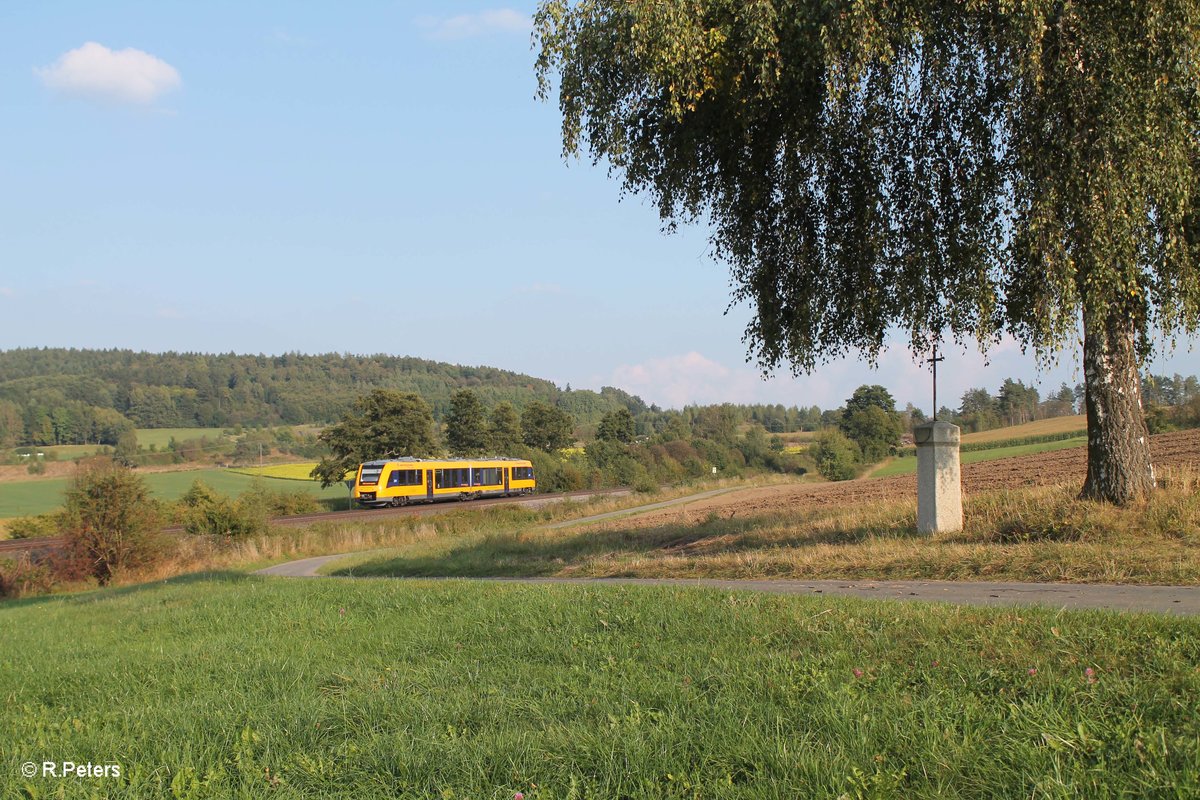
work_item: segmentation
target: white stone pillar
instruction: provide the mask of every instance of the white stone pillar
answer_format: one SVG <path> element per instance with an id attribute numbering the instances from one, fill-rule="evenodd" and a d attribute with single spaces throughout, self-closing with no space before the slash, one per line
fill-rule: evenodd
<path id="1" fill-rule="evenodd" d="M 915 427 L 914 432 L 918 464 L 918 532 L 926 534 L 961 531 L 963 527 L 959 446 L 960 442 L 960 428 L 946 422 L 932 422 Z"/>

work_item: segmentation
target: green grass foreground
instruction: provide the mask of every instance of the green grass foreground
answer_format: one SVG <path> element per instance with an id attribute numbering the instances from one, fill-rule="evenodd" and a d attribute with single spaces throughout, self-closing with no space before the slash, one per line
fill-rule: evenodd
<path id="1" fill-rule="evenodd" d="M 5 733 L 0 789 L 3 797 L 315 797 L 510 798 L 519 790 L 528 798 L 1194 797 L 1200 794 L 1199 622 L 1146 615 L 998 610 L 748 594 L 681 588 L 541 586 L 478 582 L 264 580 L 230 573 L 0 605 L 0 727 Z M 120 764 L 121 778 L 22 778 L 22 762 L 65 761 Z"/>

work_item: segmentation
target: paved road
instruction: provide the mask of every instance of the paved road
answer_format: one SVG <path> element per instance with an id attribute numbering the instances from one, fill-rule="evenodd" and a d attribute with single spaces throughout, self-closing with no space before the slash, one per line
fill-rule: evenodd
<path id="1" fill-rule="evenodd" d="M 1102 609 L 1122 611 L 1141 611 L 1183 615 L 1200 615 L 1200 587 L 993 582 L 824 580 L 637 579 L 632 578 L 483 578 L 466 580 L 536 584 L 577 584 L 697 586 L 730 590 L 812 595 L 839 595 L 905 601 L 928 601 L 985 606 L 1036 605 L 1067 609 Z M 299 560 L 261 570 L 255 574 L 294 577 L 317 577 L 318 568 L 349 554 L 341 554 Z"/>

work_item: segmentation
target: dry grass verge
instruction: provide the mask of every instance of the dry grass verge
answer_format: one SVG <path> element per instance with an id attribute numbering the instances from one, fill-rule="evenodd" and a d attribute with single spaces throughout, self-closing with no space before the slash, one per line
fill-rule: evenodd
<path id="1" fill-rule="evenodd" d="M 705 512 L 689 506 L 621 520 L 558 530 L 531 529 L 434 538 L 411 543 L 387 557 L 364 557 L 334 564 L 335 571 L 353 570 L 353 574 L 427 576 L 504 576 L 931 579 L 1190 584 L 1200 583 L 1200 470 L 1176 467 L 1163 475 L 1162 490 L 1143 503 L 1124 509 L 1078 500 L 1075 484 L 980 492 L 965 499 L 966 528 L 959 533 L 926 537 L 915 532 L 916 499 L 884 500 L 869 496 L 843 504 L 819 504 L 790 510 L 779 508 L 753 515 L 739 514 L 751 497 L 766 498 L 766 490 L 749 490 L 707 502 Z"/>

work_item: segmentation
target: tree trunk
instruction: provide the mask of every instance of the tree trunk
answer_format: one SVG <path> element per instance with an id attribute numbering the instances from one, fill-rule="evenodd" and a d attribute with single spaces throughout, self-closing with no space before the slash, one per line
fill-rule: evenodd
<path id="1" fill-rule="evenodd" d="M 1084 355 L 1085 397 L 1088 437 L 1088 473 L 1080 497 L 1123 505 L 1149 494 L 1155 487 L 1155 476 L 1150 452 L 1149 437 L 1142 409 L 1140 379 L 1135 343 L 1134 321 L 1116 310 L 1108 310 L 1097 314 L 1084 313 Z"/>

